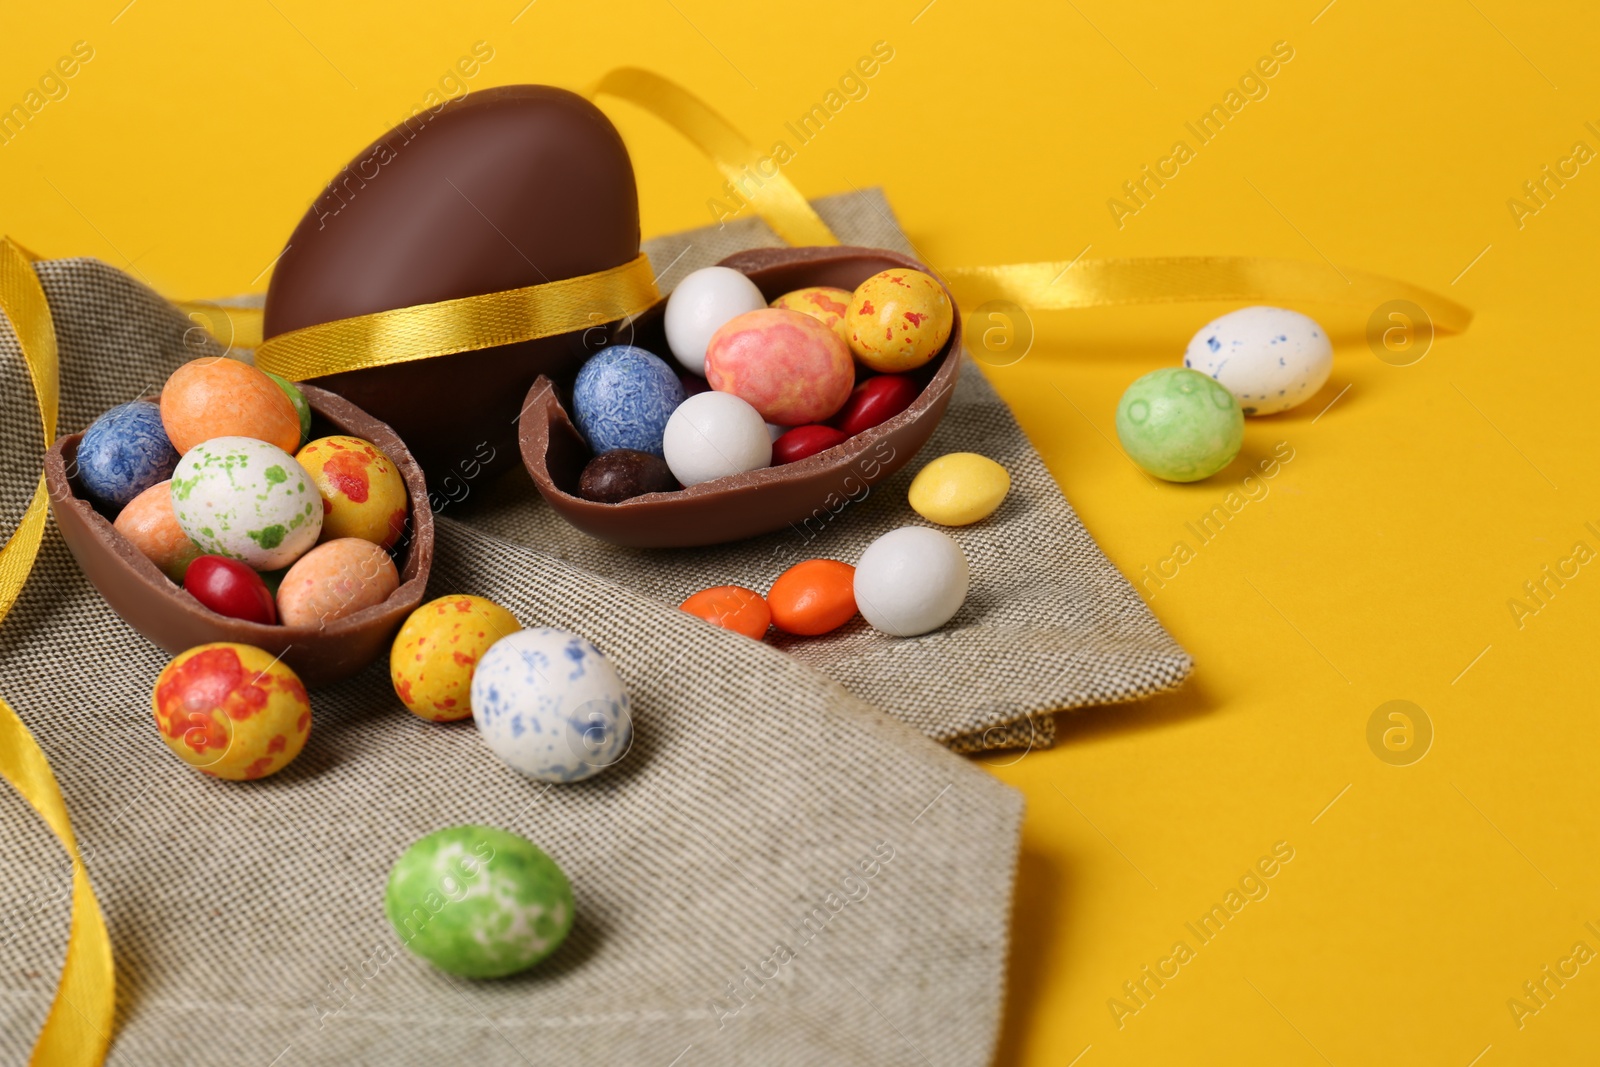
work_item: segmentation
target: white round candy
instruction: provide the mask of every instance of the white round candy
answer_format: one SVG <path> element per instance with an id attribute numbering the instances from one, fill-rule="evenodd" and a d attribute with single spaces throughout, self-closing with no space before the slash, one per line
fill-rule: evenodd
<path id="1" fill-rule="evenodd" d="M 1333 350 L 1325 332 L 1313 319 L 1288 309 L 1260 306 L 1233 311 L 1204 326 L 1191 340 L 1185 354 L 1184 365 L 1214 378 L 1237 398 L 1245 415 L 1273 414 L 1294 407 L 1315 394 L 1327 380 L 1332 368 Z"/>
<path id="2" fill-rule="evenodd" d="M 885 533 L 869 545 L 856 565 L 853 586 L 858 609 L 870 625 L 892 636 L 915 636 L 935 630 L 951 619 L 962 606 L 969 587 L 969 565 L 958 544 L 950 536 L 928 527 L 908 526 Z"/>
<path id="3" fill-rule="evenodd" d="M 668 298 L 664 319 L 666 338 L 672 354 L 684 368 L 697 375 L 704 375 L 706 349 L 713 333 L 724 324 L 740 314 L 767 307 L 767 301 L 753 282 L 740 272 L 726 267 L 714 266 L 697 270 L 683 279 Z"/>
<path id="4" fill-rule="evenodd" d="M 547 782 L 571 782 L 588 778 L 621 759 L 632 745 L 632 725 L 629 697 L 617 672 L 595 646 L 580 635 L 550 627 L 516 631 L 495 642 L 482 656 L 473 673 L 470 696 L 473 717 L 483 739 L 501 760 L 528 777 Z"/>
<path id="5" fill-rule="evenodd" d="M 664 457 L 673 474 L 682 485 L 687 486 L 768 466 L 771 462 L 772 442 L 766 425 L 755 408 L 743 399 L 728 393 L 709 391 L 691 396 L 676 408 L 666 426 L 663 438 Z"/>

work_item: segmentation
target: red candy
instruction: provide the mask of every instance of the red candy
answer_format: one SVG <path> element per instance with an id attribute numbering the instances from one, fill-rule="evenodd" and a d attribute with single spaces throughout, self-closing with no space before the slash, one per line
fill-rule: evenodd
<path id="1" fill-rule="evenodd" d="M 903 412 L 917 398 L 920 388 L 912 378 L 898 374 L 881 374 L 863 381 L 855 388 L 841 410 L 830 422 L 848 437 L 874 427 Z"/>
<path id="2" fill-rule="evenodd" d="M 838 429 L 823 425 L 805 425 L 788 430 L 774 441 L 772 448 L 772 465 L 778 465 L 798 461 L 847 441 L 849 435 Z"/>
<path id="3" fill-rule="evenodd" d="M 203 605 L 218 614 L 247 621 L 271 625 L 278 622 L 273 595 L 260 575 L 242 562 L 217 555 L 200 555 L 191 562 L 184 576 L 183 588 Z"/>

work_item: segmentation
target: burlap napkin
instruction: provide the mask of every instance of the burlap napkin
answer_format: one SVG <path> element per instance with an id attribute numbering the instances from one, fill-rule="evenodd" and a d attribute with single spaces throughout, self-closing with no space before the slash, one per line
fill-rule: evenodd
<path id="1" fill-rule="evenodd" d="M 634 696 L 636 746 L 619 766 L 584 784 L 546 788 L 515 775 L 483 748 L 470 724 L 424 724 L 398 706 L 381 663 L 337 687 L 316 691 L 310 744 L 285 772 L 255 783 L 216 782 L 195 773 L 164 749 L 149 712 L 149 688 L 167 657 L 114 616 L 50 529 L 30 583 L 0 630 L 0 690 L 18 710 L 55 768 L 109 925 L 118 964 L 119 1018 L 112 1064 L 715 1064 L 869 1063 L 976 1067 L 989 1061 L 998 1025 L 1021 801 L 1013 791 L 781 651 L 708 626 L 644 595 L 444 518 L 431 594 L 470 590 L 505 603 L 523 620 L 583 631 L 612 657 Z M 450 979 L 404 954 L 381 913 L 388 865 L 418 835 L 455 822 L 485 822 L 528 835 L 561 862 L 576 888 L 578 924 L 558 954 L 526 976 L 490 983 Z M 185 319 L 132 279 L 92 260 L 40 264 L 62 348 L 62 430 L 80 429 L 108 406 L 154 390 L 173 367 L 207 347 Z M 53 838 L 15 793 L 0 789 L 0 849 L 8 879 L 0 910 L 0 1060 L 22 1063 L 51 1000 L 65 944 L 71 872 Z M 42 448 L 26 375 L 9 328 L 0 329 L 0 537 L 13 530 L 37 479 Z"/>
<path id="2" fill-rule="evenodd" d="M 960 752 L 1050 745 L 1055 721 L 1046 712 L 1139 699 L 1180 684 L 1192 662 L 1155 619 L 1142 600 L 1095 544 L 1004 403 L 969 359 L 944 420 L 921 454 L 902 471 L 827 522 L 733 544 L 699 549 L 645 550 L 618 548 L 575 530 L 544 504 L 521 469 L 445 510 L 465 522 L 561 558 L 673 605 L 709 585 L 736 584 L 764 591 L 791 563 L 823 556 L 853 563 L 871 541 L 891 528 L 925 523 L 906 502 L 910 480 L 929 460 L 952 451 L 980 452 L 1007 467 L 1013 487 L 1000 512 L 974 526 L 948 531 L 960 543 L 972 567 L 972 591 L 962 611 L 944 629 L 916 639 L 886 637 L 858 620 L 825 638 L 776 638 L 773 643 L 844 684 L 852 692 Z M 741 249 L 782 244 L 764 224 L 754 218 L 656 239 L 645 244 L 665 292 L 685 275 Z M 817 200 L 816 209 L 844 243 L 894 249 L 916 256 L 880 191 L 874 189 Z"/>

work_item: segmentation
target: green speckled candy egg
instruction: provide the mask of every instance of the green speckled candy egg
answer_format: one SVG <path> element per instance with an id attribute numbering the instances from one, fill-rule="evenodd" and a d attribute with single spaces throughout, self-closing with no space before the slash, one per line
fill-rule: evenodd
<path id="1" fill-rule="evenodd" d="M 288 453 L 269 443 L 248 437 L 219 437 L 197 444 L 181 457 L 170 483 L 174 515 L 180 527 L 203 553 L 223 555 L 240 560 L 258 570 L 273 570 L 289 565 L 317 542 L 323 519 L 322 499 L 309 475 Z"/>
<path id="2" fill-rule="evenodd" d="M 402 854 L 391 869 L 385 893 L 385 912 L 403 943 L 414 954 L 446 972 L 467 977 L 492 978 L 516 973 L 542 960 L 563 942 L 574 919 L 573 891 L 562 871 L 548 855 L 521 836 L 487 826 L 462 825 L 443 829 L 421 838 Z"/>
<path id="3" fill-rule="evenodd" d="M 1243 415 L 1237 401 L 1229 391 L 1207 375 L 1185 368 L 1163 368 L 1142 376 L 1129 386 L 1118 405 L 1115 428 L 1122 445 L 1133 460 L 1148 473 L 1168 481 L 1189 482 L 1207 478 L 1229 464 L 1241 449 L 1243 434 Z"/>

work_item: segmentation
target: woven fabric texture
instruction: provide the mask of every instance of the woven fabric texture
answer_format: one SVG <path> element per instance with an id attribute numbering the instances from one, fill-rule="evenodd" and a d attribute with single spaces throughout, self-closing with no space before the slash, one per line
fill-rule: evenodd
<path id="1" fill-rule="evenodd" d="M 425 724 L 398 706 L 381 662 L 342 685 L 314 692 L 311 742 L 287 770 L 253 784 L 216 781 L 197 774 L 166 751 L 152 722 L 148 693 L 167 657 L 116 617 L 84 577 L 52 526 L 24 594 L 0 630 L 0 687 L 38 739 L 57 774 L 115 945 L 119 986 L 113 1064 L 770 1064 L 864 1063 L 977 1067 L 990 1059 L 998 1026 L 1021 806 L 1017 793 L 781 650 L 711 628 L 657 600 L 447 518 L 440 520 L 431 595 L 468 591 L 505 603 L 523 622 L 576 628 L 608 652 L 633 693 L 636 744 L 622 763 L 587 783 L 550 788 L 517 776 L 486 751 L 470 724 Z M 419 835 L 462 821 L 497 825 L 531 837 L 560 862 L 574 883 L 579 918 L 566 945 L 530 974 L 490 983 L 451 979 L 405 954 L 381 913 L 387 867 Z M 172 368 L 206 349 L 189 322 L 135 280 L 92 260 L 39 264 L 62 344 L 62 431 L 78 430 L 109 406 L 155 390 Z M 23 1063 L 54 991 L 67 932 L 71 870 L 49 833 L 14 792 L 0 789 L 0 856 L 8 876 L 0 913 L 0 1062 Z M 43 449 L 16 343 L 1 328 L 0 534 L 9 535 L 36 481 Z"/>

